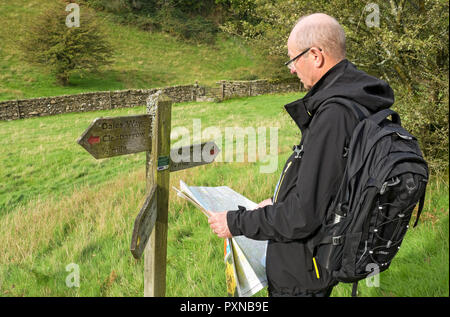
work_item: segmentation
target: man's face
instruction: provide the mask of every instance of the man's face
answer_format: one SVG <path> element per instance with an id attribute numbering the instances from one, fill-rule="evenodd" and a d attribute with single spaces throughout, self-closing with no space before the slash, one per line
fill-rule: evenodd
<path id="1" fill-rule="evenodd" d="M 311 58 L 311 54 L 308 52 L 291 63 L 291 74 L 295 73 L 300 80 L 304 86 L 307 91 L 313 86 L 313 67 Z M 296 56 L 302 52 L 297 46 L 294 42 L 291 35 L 288 41 L 288 53 L 290 60 Z"/>

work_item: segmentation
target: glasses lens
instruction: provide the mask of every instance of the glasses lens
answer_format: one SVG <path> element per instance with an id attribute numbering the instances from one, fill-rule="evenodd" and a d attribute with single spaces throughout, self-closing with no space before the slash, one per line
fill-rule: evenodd
<path id="1" fill-rule="evenodd" d="M 291 70 L 295 70 L 294 63 L 295 61 L 306 53 L 311 49 L 309 48 L 308 48 L 295 57 L 285 65 Z M 320 51 L 323 51 L 320 49 L 319 47 Z"/>

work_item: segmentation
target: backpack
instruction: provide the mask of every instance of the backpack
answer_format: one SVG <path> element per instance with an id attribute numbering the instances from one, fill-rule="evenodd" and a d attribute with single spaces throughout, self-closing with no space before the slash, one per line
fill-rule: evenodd
<path id="1" fill-rule="evenodd" d="M 334 98 L 327 101 L 333 101 L 350 108 L 360 121 L 356 127 L 344 155 L 348 159 L 339 189 L 327 210 L 325 219 L 317 235 L 308 242 L 308 246 L 314 257 L 323 268 L 331 272 L 336 282 L 353 283 L 352 296 L 357 296 L 357 282 L 375 273 L 386 271 L 398 251 L 405 235 L 414 209 L 419 204 L 414 228 L 417 224 L 424 204 L 426 186 L 428 181 L 428 166 L 422 155 L 416 138 L 402 128 L 399 114 L 387 108 L 371 115 L 365 107 L 357 105 L 352 101 L 342 98 Z M 392 121 L 386 119 L 392 116 Z"/>

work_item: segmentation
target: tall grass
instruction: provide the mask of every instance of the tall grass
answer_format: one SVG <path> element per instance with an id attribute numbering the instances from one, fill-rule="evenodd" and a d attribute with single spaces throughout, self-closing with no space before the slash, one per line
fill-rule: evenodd
<path id="1" fill-rule="evenodd" d="M 0 152 L 0 204 L 0 296 L 143 296 L 143 261 L 136 261 L 129 251 L 133 222 L 145 199 L 145 159 L 143 153 L 96 161 L 74 142 L 95 117 L 121 115 L 145 112 L 143 107 L 137 108 L 62 115 L 0 123 L 0 147 L 6 151 Z M 203 129 L 213 125 L 219 128 L 238 126 L 242 127 L 279 126 L 277 171 L 270 174 L 259 173 L 260 162 L 217 162 L 187 170 L 171 173 L 170 186 L 177 186 L 180 179 L 191 185 L 218 186 L 225 184 L 257 202 L 271 196 L 280 171 L 294 144 L 298 142 L 300 136 L 295 125 L 281 106 L 301 96 L 297 94 L 285 94 L 236 99 L 220 103 L 194 103 L 176 104 L 173 108 L 172 130 L 183 125 L 192 133 L 192 119 L 201 119 Z M 363 280 L 360 284 L 360 296 L 448 296 L 449 267 L 448 226 L 448 178 L 433 176 L 429 188 L 424 212 L 419 226 L 409 231 L 399 253 L 388 271 L 380 274 L 380 287 L 368 287 Z M 226 290 L 223 257 L 223 241 L 211 233 L 206 219 L 202 213 L 172 192 L 170 196 L 167 266 L 167 296 L 226 296 Z M 78 264 L 80 269 L 80 287 L 68 288 L 65 281 L 69 273 L 65 269 L 69 263 Z M 334 290 L 332 296 L 350 296 L 351 285 L 340 284 Z M 268 292 L 262 291 L 258 295 L 265 296 Z M 22 197 L 19 201 L 10 197 Z"/>

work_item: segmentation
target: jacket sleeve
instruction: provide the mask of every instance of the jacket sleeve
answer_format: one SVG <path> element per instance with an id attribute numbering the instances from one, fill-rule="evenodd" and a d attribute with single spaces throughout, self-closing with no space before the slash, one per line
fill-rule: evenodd
<path id="1" fill-rule="evenodd" d="M 328 206 L 337 192 L 345 168 L 344 147 L 348 142 L 355 124 L 355 120 L 344 107 L 331 103 L 322 108 L 314 117 L 310 124 L 310 130 L 307 142 L 304 143 L 304 152 L 299 170 L 295 189 L 290 191 L 286 199 L 277 203 L 253 210 L 246 210 L 242 208 L 236 211 L 229 211 L 227 215 L 228 226 L 233 236 L 243 235 L 256 240 L 271 240 L 283 242 L 307 238 L 316 232 L 322 223 Z"/>

